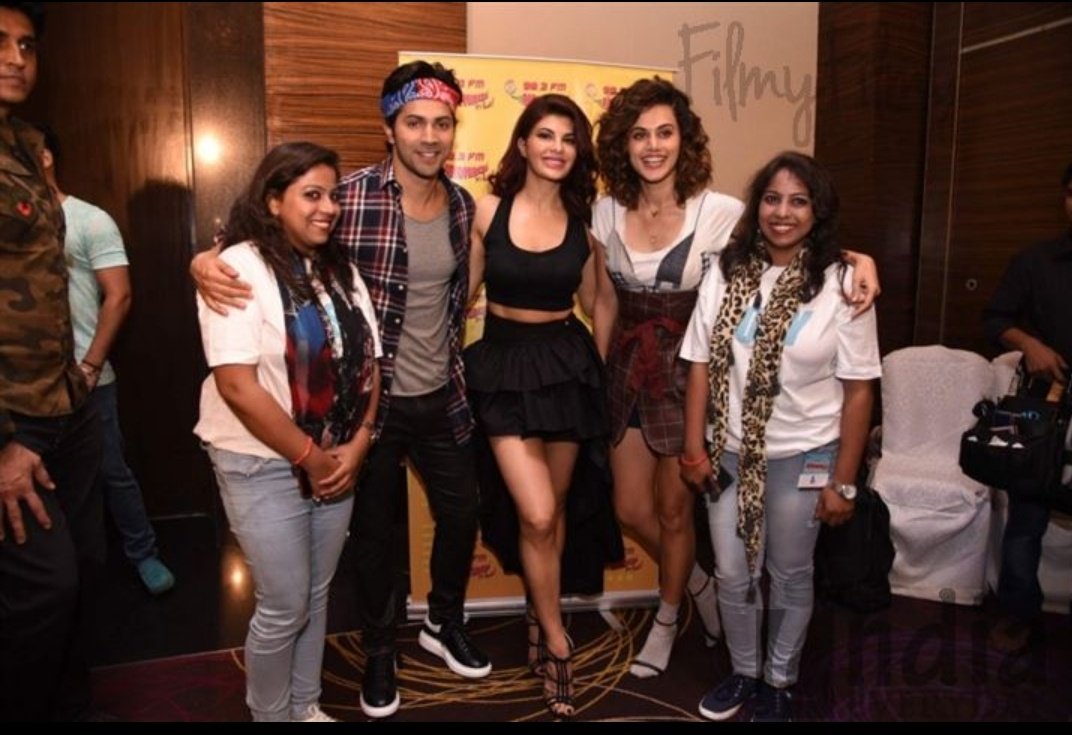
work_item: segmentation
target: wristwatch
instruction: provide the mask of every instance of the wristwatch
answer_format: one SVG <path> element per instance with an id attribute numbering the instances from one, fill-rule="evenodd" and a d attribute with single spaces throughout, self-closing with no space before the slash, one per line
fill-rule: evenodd
<path id="1" fill-rule="evenodd" d="M 832 484 L 833 489 L 842 497 L 847 500 L 854 500 L 857 495 L 857 488 L 854 484 L 848 483 L 835 483 Z"/>

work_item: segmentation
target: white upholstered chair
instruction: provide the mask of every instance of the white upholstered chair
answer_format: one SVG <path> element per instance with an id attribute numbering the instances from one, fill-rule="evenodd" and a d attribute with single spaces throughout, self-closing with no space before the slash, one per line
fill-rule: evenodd
<path id="1" fill-rule="evenodd" d="M 882 393 L 882 454 L 874 469 L 873 486 L 889 507 L 892 538 L 896 554 L 890 576 L 891 590 L 896 594 L 968 605 L 980 604 L 986 589 L 986 568 L 991 516 L 990 489 L 962 474 L 958 463 L 960 435 L 974 423 L 973 405 L 990 394 L 993 380 L 991 364 L 979 354 L 938 346 L 909 347 L 887 355 L 883 362 Z"/>

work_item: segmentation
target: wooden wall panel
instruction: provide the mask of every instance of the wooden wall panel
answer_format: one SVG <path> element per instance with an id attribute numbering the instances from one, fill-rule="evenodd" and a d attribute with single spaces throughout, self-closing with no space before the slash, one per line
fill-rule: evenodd
<path id="1" fill-rule="evenodd" d="M 938 342 L 991 355 L 1000 350 L 982 339 L 981 314 L 1011 256 L 1033 242 L 1052 237 L 1068 226 L 1061 208 L 1059 177 L 1072 156 L 1072 84 L 1072 5 L 1058 3 L 998 4 L 936 4 L 931 104 L 916 334 L 917 342 Z"/>
<path id="2" fill-rule="evenodd" d="M 259 3 L 199 2 L 186 4 L 185 60 L 189 82 L 190 136 L 193 147 L 192 170 L 195 199 L 196 242 L 199 248 L 209 247 L 220 224 L 226 221 L 233 202 L 244 189 L 266 150 L 263 39 L 263 12 Z M 218 145 L 216 155 L 207 155 L 205 141 L 215 141 Z"/>
<path id="3" fill-rule="evenodd" d="M 950 232 L 947 297 L 944 344 L 990 353 L 994 351 L 982 338 L 979 316 L 1012 255 L 1032 243 L 1052 238 L 1068 226 L 1058 180 L 1072 157 L 1072 24 L 962 54 L 956 156 L 954 175 L 956 197 Z"/>
<path id="4" fill-rule="evenodd" d="M 306 2 L 302 3 L 264 3 L 266 98 L 269 147 L 288 140 L 307 139 L 339 151 L 345 171 L 375 163 L 386 154 L 378 103 L 383 78 L 396 66 L 398 50 L 461 52 L 466 50 L 466 3 L 431 2 L 361 3 Z"/>
<path id="5" fill-rule="evenodd" d="M 119 375 L 120 413 L 130 464 L 141 481 L 151 515 L 193 512 L 207 508 L 211 485 L 206 462 L 191 432 L 197 413 L 197 391 L 202 370 L 192 291 L 186 273 L 191 251 L 191 209 L 183 39 L 183 3 L 155 3 L 48 3 L 48 23 L 41 54 L 41 78 L 27 117 L 48 120 L 62 137 L 64 158 L 59 181 L 68 192 L 106 209 L 118 223 L 128 249 L 134 293 L 133 308 L 113 356 Z"/>
<path id="6" fill-rule="evenodd" d="M 959 66 L 962 29 L 962 5 L 957 3 L 936 3 L 934 8 L 926 163 L 924 176 L 914 338 L 916 344 L 941 343 L 946 287 L 946 270 L 948 258 L 948 236 L 953 203 L 952 176 L 956 127 L 957 99 L 959 87 Z"/>
<path id="7" fill-rule="evenodd" d="M 963 35 L 963 46 L 968 49 L 978 44 L 996 40 L 1050 23 L 1067 19 L 1069 12 L 1068 2 L 1037 3 L 1033 2 L 973 2 L 965 4 Z"/>
<path id="8" fill-rule="evenodd" d="M 24 117 L 47 119 L 59 135 L 65 149 L 61 183 L 69 193 L 90 199 L 110 213 L 125 234 L 129 227 L 128 196 L 146 180 L 171 181 L 187 187 L 185 82 L 182 45 L 182 3 L 46 3 L 47 25 L 42 47 L 39 83 Z"/>
<path id="9" fill-rule="evenodd" d="M 832 170 L 842 200 L 840 238 L 844 247 L 869 253 L 877 260 L 884 292 L 878 304 L 880 346 L 884 353 L 911 344 L 916 290 L 916 269 L 925 141 L 931 17 L 931 3 L 820 3 L 816 135 L 816 157 Z"/>

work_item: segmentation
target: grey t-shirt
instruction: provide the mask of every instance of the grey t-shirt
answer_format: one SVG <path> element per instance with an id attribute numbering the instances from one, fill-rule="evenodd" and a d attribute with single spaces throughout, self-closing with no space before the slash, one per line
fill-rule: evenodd
<path id="1" fill-rule="evenodd" d="M 391 396 L 416 396 L 431 393 L 446 384 L 449 376 L 448 317 L 449 286 L 457 265 L 449 237 L 449 212 L 445 211 L 438 218 L 425 222 L 405 217 L 406 244 L 408 251 L 408 286 L 403 328 L 395 362 L 395 372 L 391 388 Z"/>

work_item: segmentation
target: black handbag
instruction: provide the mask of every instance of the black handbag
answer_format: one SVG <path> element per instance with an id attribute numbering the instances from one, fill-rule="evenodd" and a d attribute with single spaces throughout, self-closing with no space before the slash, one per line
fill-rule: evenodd
<path id="1" fill-rule="evenodd" d="M 888 508 L 876 492 L 864 484 L 860 484 L 853 515 L 848 522 L 838 526 L 822 525 L 815 548 L 814 563 L 815 590 L 820 596 L 861 613 L 875 612 L 889 606 L 891 602 L 891 590 L 888 577 L 894 560 L 895 552 L 890 536 L 890 518 Z"/>
<path id="2" fill-rule="evenodd" d="M 1069 461 L 1065 443 L 1072 411 L 1072 383 L 1064 387 L 1059 396 L 1047 397 L 1049 384 L 1031 380 L 1022 361 L 1017 370 L 1017 385 L 1015 393 L 1002 397 L 997 404 L 988 400 L 980 401 L 972 410 L 978 419 L 974 426 L 961 435 L 959 464 L 966 475 L 988 486 L 1068 512 L 1072 510 L 1072 488 L 1061 483 L 1063 466 Z"/>

